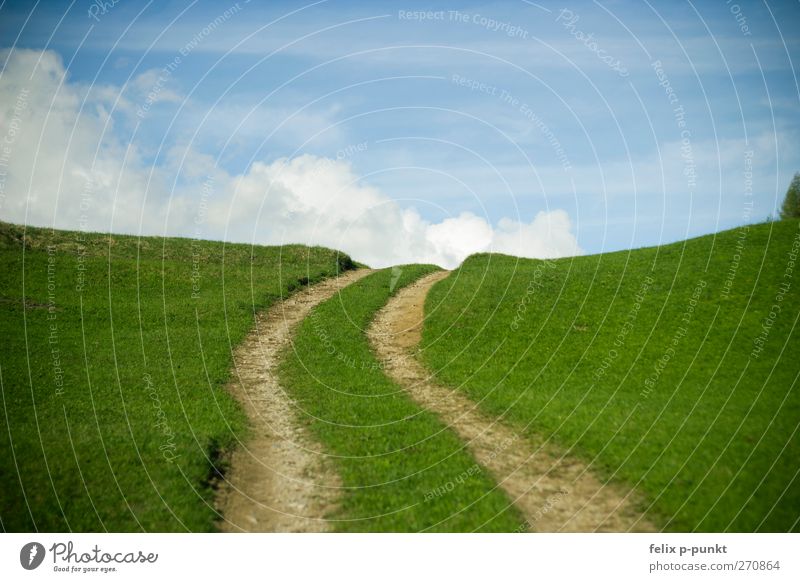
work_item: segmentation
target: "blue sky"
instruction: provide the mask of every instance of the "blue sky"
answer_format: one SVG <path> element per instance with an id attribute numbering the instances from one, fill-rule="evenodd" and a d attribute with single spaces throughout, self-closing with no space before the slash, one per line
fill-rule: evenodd
<path id="1" fill-rule="evenodd" d="M 233 190 L 253 176 L 254 165 L 262 164 L 264 180 L 289 171 L 279 213 L 294 205 L 307 210 L 313 188 L 327 188 L 332 180 L 353 178 L 344 196 L 362 201 L 355 209 L 370 215 L 369 204 L 388 204 L 399 217 L 394 224 L 422 221 L 425 243 L 447 237 L 452 258 L 480 248 L 457 242 L 477 238 L 505 220 L 507 234 L 520 232 L 518 244 L 499 243 L 492 248 L 532 256 L 540 239 L 563 227 L 576 237 L 577 246 L 565 235 L 553 246 L 555 254 L 594 253 L 668 242 L 762 219 L 776 210 L 793 173 L 800 169 L 800 93 L 793 65 L 798 61 L 799 2 L 465 2 L 158 2 L 121 1 L 102 10 L 93 2 L 5 2 L 0 9 L 0 36 L 4 47 L 5 105 L 16 89 L 10 70 L 22 69 L 20 50 L 53 52 L 67 76 L 53 91 L 71 88 L 82 103 L 65 127 L 104 122 L 96 150 L 135 149 L 135 163 L 142 176 L 159 172 L 166 186 L 160 191 L 146 181 L 148 204 L 159 197 L 171 200 L 170 217 L 154 230 L 193 235 L 180 211 L 196 216 L 199 178 L 213 174 Z M 242 230 L 231 211 L 225 229 L 199 232 L 210 237 L 276 242 L 261 231 L 282 229 L 282 242 L 292 222 L 277 222 L 268 216 Z M 23 220 L 67 226 L 64 202 L 40 211 L 30 205 L 31 191 L 48 185 L 18 181 L 28 191 Z M 303 242 L 329 243 L 342 220 L 320 225 L 319 237 L 305 232 Z M 376 245 L 374 234 L 341 246 L 356 256 Z M 531 227 L 537 214 L 559 211 L 546 235 Z M 150 232 L 143 219 L 134 227 L 111 217 L 109 229 Z M 8 199 L 3 214 L 19 222 L 22 205 Z M 21 148 L 10 168 L 32 174 L 21 158 L 31 153 Z M 410 250 L 377 263 L 397 258 L 424 259 Z M 61 164 L 63 168 L 82 163 L 77 153 Z M 333 177 L 325 159 L 344 169 Z M 147 95 L 156 89 L 159 97 L 149 106 Z M 305 154 L 307 163 L 287 164 Z M 238 202 L 232 193 L 226 211 Z"/>

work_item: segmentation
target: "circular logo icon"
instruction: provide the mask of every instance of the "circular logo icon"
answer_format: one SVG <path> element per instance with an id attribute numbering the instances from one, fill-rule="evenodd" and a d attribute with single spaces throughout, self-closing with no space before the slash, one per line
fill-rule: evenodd
<path id="1" fill-rule="evenodd" d="M 45 557 L 45 549 L 43 545 L 37 542 L 30 542 L 23 546 L 20 552 L 20 562 L 23 568 L 27 570 L 33 570 L 40 566 Z"/>

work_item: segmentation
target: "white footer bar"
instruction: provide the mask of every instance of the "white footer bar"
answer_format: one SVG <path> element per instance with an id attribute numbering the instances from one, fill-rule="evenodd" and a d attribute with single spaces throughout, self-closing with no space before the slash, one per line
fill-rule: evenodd
<path id="1" fill-rule="evenodd" d="M 392 581 L 549 580 L 578 579 L 626 581 L 707 580 L 800 580 L 800 536 L 791 534 L 379 534 L 0 534 L 0 580 L 132 580 L 163 579 L 233 581 L 257 575 L 259 580 Z"/>

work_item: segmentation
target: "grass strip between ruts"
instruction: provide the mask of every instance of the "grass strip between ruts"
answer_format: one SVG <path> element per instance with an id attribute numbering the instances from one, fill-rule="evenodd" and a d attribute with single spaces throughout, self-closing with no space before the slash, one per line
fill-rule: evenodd
<path id="1" fill-rule="evenodd" d="M 302 411 L 302 417 L 333 459 L 344 484 L 339 511 L 333 516 L 338 530 L 347 531 L 516 531 L 523 521 L 506 496 L 464 449 L 464 443 L 433 414 L 419 408 L 399 386 L 385 376 L 370 347 L 365 332 L 375 314 L 395 292 L 424 275 L 437 270 L 434 266 L 412 265 L 377 272 L 347 287 L 338 295 L 316 307 L 302 325 L 281 366 L 281 380 Z"/>

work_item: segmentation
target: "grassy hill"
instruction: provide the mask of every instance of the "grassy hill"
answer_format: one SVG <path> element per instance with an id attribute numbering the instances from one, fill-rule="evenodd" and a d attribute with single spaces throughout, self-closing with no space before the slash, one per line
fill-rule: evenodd
<path id="1" fill-rule="evenodd" d="M 525 260 L 499 255 L 484 254 L 471 257 L 447 279 L 435 285 L 428 298 L 423 342 L 425 359 L 441 380 L 459 386 L 491 414 L 501 416 L 527 433 L 548 437 L 588 461 L 606 477 L 624 480 L 645 494 L 648 504 L 642 508 L 655 523 L 676 531 L 798 531 L 800 514 L 800 456 L 798 375 L 800 371 L 800 267 L 800 222 L 795 220 L 756 225 L 660 247 L 550 261 Z"/>
<path id="2" fill-rule="evenodd" d="M 457 385 L 485 409 L 528 434 L 552 439 L 607 478 L 625 481 L 643 493 L 647 517 L 673 531 L 797 531 L 800 514 L 799 361 L 800 284 L 796 261 L 800 252 L 800 220 L 752 226 L 662 247 L 544 262 L 490 254 L 475 255 L 430 292 L 423 342 L 425 360 L 442 381 Z M 245 434 L 245 419 L 226 390 L 231 350 L 251 327 L 253 313 L 299 287 L 356 266 L 346 255 L 316 247 L 255 247 L 185 239 L 143 238 L 34 229 L 0 223 L 0 379 L 3 413 L 0 422 L 0 527 L 7 531 L 209 531 L 215 527 L 212 482 L 223 452 Z M 429 413 L 421 410 L 383 374 L 362 331 L 391 294 L 435 268 L 407 265 L 396 282 L 391 270 L 377 271 L 316 308 L 304 323 L 280 370 L 288 391 L 314 418 L 309 427 L 333 456 L 346 489 L 336 517 L 339 530 L 518 530 L 520 518 L 489 477 L 478 471 L 458 438 Z M 429 494 L 455 475 L 468 475 L 453 494 L 439 497 Z"/>
<path id="3" fill-rule="evenodd" d="M 4 339 L 0 362 L 3 415 L 0 419 L 0 527 L 7 531 L 205 531 L 214 529 L 213 493 L 208 484 L 220 454 L 244 428 L 244 417 L 225 389 L 232 349 L 250 329 L 254 312 L 301 286 L 355 266 L 349 257 L 327 249 L 298 246 L 255 247 L 185 239 L 141 238 L 26 228 L 0 223 L 0 334 Z"/>

